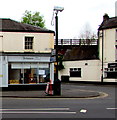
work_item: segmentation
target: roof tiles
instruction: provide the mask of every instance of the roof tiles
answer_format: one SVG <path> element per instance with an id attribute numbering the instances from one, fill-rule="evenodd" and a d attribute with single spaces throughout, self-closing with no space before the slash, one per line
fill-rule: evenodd
<path id="1" fill-rule="evenodd" d="M 117 28 L 117 17 L 114 17 L 110 18 L 108 20 L 104 20 L 101 25 L 100 24 L 99 30 L 106 29 Z"/>
<path id="2" fill-rule="evenodd" d="M 50 33 L 54 33 L 54 31 L 46 29 L 39 27 L 38 27 L 31 25 L 18 22 L 10 19 L 5 19 L 7 18 L 3 19 L 5 18 L 1 19 L 0 20 L 0 31 L 9 32 L 39 32 Z"/>

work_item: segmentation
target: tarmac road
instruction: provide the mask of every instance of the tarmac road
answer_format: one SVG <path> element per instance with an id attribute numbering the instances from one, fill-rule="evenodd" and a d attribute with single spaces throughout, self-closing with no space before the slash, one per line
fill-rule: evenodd
<path id="1" fill-rule="evenodd" d="M 2 102 L 2 117 L 5 118 L 33 118 L 31 119 L 38 118 L 54 118 L 52 119 L 59 118 L 65 118 L 68 120 L 71 118 L 83 118 L 87 120 L 89 118 L 95 119 L 98 120 L 96 118 L 100 119 L 104 118 L 107 120 L 111 120 L 111 119 L 115 120 L 115 114 L 117 111 L 117 107 L 115 103 L 116 99 L 115 94 L 116 86 L 114 85 L 104 85 L 88 84 L 68 83 L 66 85 L 65 83 L 67 91 L 68 90 L 71 89 L 73 90 L 71 93 L 75 93 L 79 92 L 74 90 L 79 90 L 80 90 L 83 92 L 90 91 L 91 93 L 93 92 L 100 93 L 104 93 L 104 96 L 92 97 L 82 98 L 84 97 L 67 97 L 69 98 L 64 97 L 60 97 L 52 98 L 52 96 L 46 98 L 36 97 L 18 97 L 20 98 L 14 97 L 3 97 Z M 63 84 L 62 88 L 64 86 Z"/>

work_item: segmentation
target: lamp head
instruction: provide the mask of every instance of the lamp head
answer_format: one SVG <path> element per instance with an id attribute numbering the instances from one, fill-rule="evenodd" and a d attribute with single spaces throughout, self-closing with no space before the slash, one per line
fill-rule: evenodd
<path id="1" fill-rule="evenodd" d="M 54 6 L 54 9 L 52 10 L 59 12 L 60 11 L 61 13 L 64 9 L 64 7 Z"/>

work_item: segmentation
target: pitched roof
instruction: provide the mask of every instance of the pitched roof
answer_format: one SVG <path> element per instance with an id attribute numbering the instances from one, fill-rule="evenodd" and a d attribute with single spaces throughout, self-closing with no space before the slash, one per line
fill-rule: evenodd
<path id="1" fill-rule="evenodd" d="M 87 60 L 98 59 L 98 46 L 78 46 L 76 47 L 75 47 L 70 50 L 66 51 L 66 52 L 63 58 L 64 61 L 77 60 Z"/>
<path id="2" fill-rule="evenodd" d="M 54 31 L 46 29 L 39 27 L 38 27 L 31 25 L 22 23 L 12 20 L 8 18 L 9 19 L 5 18 L 1 18 L 0 21 L 0 31 L 9 32 L 34 32 L 49 33 L 54 33 Z"/>
<path id="3" fill-rule="evenodd" d="M 111 17 L 113 18 L 108 18 L 108 19 L 103 21 L 100 26 L 98 30 L 106 29 L 117 28 L 117 17 Z"/>

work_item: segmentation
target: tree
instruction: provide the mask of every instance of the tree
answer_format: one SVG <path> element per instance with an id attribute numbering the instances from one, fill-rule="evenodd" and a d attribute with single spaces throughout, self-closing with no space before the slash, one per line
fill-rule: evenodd
<path id="1" fill-rule="evenodd" d="M 79 34 L 80 44 L 85 44 L 83 45 L 88 44 L 90 45 L 92 42 L 93 40 L 95 43 L 96 38 L 97 40 L 97 35 L 92 31 L 90 26 L 87 22 L 87 25 L 86 23 L 81 31 L 80 36 Z"/>
<path id="2" fill-rule="evenodd" d="M 43 17 L 43 16 L 40 15 L 40 12 L 37 12 L 33 13 L 30 11 L 26 10 L 23 17 L 22 18 L 21 22 L 24 23 L 33 25 L 38 27 L 45 28 L 45 21 Z"/>

